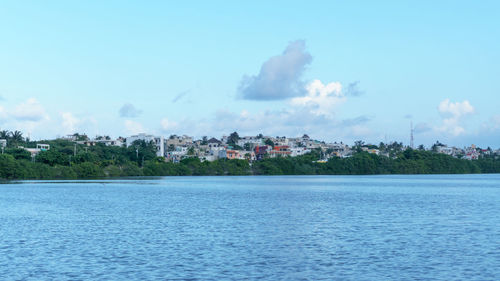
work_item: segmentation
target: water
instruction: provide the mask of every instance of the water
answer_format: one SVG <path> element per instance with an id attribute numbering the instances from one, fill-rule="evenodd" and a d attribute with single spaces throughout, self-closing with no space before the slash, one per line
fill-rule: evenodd
<path id="1" fill-rule="evenodd" d="M 78 181 L 30 181 L 0 185 L 0 280 L 147 280 L 186 279 L 214 280 L 239 279 L 306 280 L 500 280 L 500 175 L 433 175 L 428 176 L 308 176 L 274 177 L 182 177 L 136 180 Z"/>

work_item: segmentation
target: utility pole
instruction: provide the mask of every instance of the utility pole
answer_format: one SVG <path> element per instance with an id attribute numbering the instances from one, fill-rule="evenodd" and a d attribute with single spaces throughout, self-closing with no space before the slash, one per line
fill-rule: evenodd
<path id="1" fill-rule="evenodd" d="M 76 153 L 77 145 L 75 142 L 74 147 L 74 155 L 76 158 Z"/>

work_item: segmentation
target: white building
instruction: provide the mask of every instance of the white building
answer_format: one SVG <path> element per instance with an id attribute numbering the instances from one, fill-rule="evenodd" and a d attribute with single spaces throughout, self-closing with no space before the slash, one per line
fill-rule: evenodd
<path id="1" fill-rule="evenodd" d="M 50 150 L 50 145 L 48 144 L 37 144 L 37 149 L 40 149 L 42 151 Z"/>
<path id="2" fill-rule="evenodd" d="M 442 146 L 437 146 L 437 152 L 440 153 L 449 155 L 453 155 L 453 153 L 454 149 L 452 147 Z"/>
<path id="3" fill-rule="evenodd" d="M 311 152 L 311 150 L 304 147 L 291 147 L 290 149 L 291 153 L 290 156 L 293 157 L 294 157 L 306 154 Z"/>
<path id="4" fill-rule="evenodd" d="M 156 147 L 157 151 L 156 155 L 160 157 L 164 157 L 165 155 L 165 141 L 163 136 L 158 137 L 156 136 L 151 135 L 147 135 L 143 133 L 140 134 L 131 136 L 126 138 L 126 146 L 129 147 L 134 143 L 132 142 L 139 140 L 147 142 L 153 142 Z"/>
<path id="5" fill-rule="evenodd" d="M 250 136 L 246 136 L 241 138 L 237 141 L 237 145 L 241 147 L 243 147 L 248 143 L 252 145 L 252 147 L 253 147 L 264 144 L 263 143 L 263 139 L 261 138 L 254 137 Z"/>
<path id="6" fill-rule="evenodd" d="M 166 141 L 167 146 L 175 146 L 173 147 L 182 146 L 189 146 L 193 144 L 193 138 L 189 136 L 185 135 L 182 136 L 172 135 Z"/>

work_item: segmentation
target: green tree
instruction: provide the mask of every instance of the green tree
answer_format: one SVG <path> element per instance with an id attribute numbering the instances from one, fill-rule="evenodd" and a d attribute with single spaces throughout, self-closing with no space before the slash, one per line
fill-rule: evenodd
<path id="1" fill-rule="evenodd" d="M 234 146 L 237 145 L 238 141 L 240 138 L 237 132 L 234 132 L 229 135 L 227 143 L 230 145 Z"/>
<path id="2" fill-rule="evenodd" d="M 275 145 L 273 141 L 271 139 L 267 138 L 264 142 L 264 144 L 268 145 L 272 147 L 276 146 Z"/>

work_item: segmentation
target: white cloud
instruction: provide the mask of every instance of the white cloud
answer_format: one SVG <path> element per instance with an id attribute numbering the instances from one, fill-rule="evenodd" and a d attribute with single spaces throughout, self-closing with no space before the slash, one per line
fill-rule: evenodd
<path id="1" fill-rule="evenodd" d="M 132 134 L 144 133 L 145 131 L 141 123 L 135 121 L 129 120 L 125 120 L 124 123 L 127 133 Z"/>
<path id="2" fill-rule="evenodd" d="M 241 111 L 240 116 L 243 118 L 245 118 L 249 116 L 249 112 L 248 111 L 244 109 L 244 110 Z"/>
<path id="3" fill-rule="evenodd" d="M 475 108 L 466 100 L 462 102 L 458 102 L 452 103 L 449 99 L 445 99 L 439 104 L 438 109 L 439 112 L 443 118 L 442 126 L 438 128 L 439 131 L 447 133 L 452 135 L 457 136 L 465 134 L 465 129 L 463 126 L 462 122 L 465 117 L 474 113 L 475 113 Z"/>
<path id="4" fill-rule="evenodd" d="M 371 119 L 365 116 L 361 116 L 349 119 L 341 120 L 336 119 L 329 115 L 319 115 L 312 112 L 307 108 L 303 107 L 291 107 L 283 110 L 269 110 L 252 113 L 243 111 L 243 114 L 234 113 L 225 109 L 217 111 L 215 115 L 215 119 L 209 123 L 209 131 L 216 135 L 228 134 L 234 131 L 238 132 L 242 135 L 256 135 L 260 133 L 276 136 L 300 136 L 305 133 L 326 140 L 352 140 L 361 136 L 367 137 L 374 134 L 366 125 Z M 195 125 L 202 126 L 201 122 Z"/>
<path id="5" fill-rule="evenodd" d="M 1 106 L 0 107 L 0 119 L 6 119 L 8 115 L 5 109 Z"/>
<path id="6" fill-rule="evenodd" d="M 500 129 L 500 115 L 496 115 L 490 118 L 490 122 L 489 123 L 491 124 L 492 128 L 496 129 Z"/>
<path id="7" fill-rule="evenodd" d="M 262 66 L 258 75 L 250 76 L 244 76 L 239 85 L 239 93 L 244 99 L 257 100 L 280 100 L 303 95 L 304 93 L 304 84 L 301 79 L 303 73 L 312 60 L 312 56 L 305 50 L 305 41 L 298 40 L 290 43 L 281 55 L 274 56 L 268 59 Z"/>
<path id="8" fill-rule="evenodd" d="M 466 115 L 474 113 L 475 111 L 474 107 L 470 104 L 468 100 L 462 101 L 464 102 L 459 102 L 451 103 L 449 99 L 445 99 L 439 104 L 438 109 L 440 113 L 444 116 L 450 116 L 455 118 L 459 118 Z"/>
<path id="9" fill-rule="evenodd" d="M 30 121 L 35 122 L 49 119 L 49 117 L 42 105 L 34 98 L 29 98 L 27 101 L 20 104 L 15 107 L 11 114 L 16 120 L 21 121 Z"/>
<path id="10" fill-rule="evenodd" d="M 315 80 L 306 86 L 307 91 L 307 95 L 303 97 L 296 97 L 291 100 L 291 104 L 295 106 L 302 106 L 307 108 L 313 113 L 317 115 L 333 116 L 333 109 L 338 105 L 345 102 L 346 98 L 342 93 L 342 85 L 338 82 L 332 82 L 325 85 L 319 80 Z"/>
<path id="11" fill-rule="evenodd" d="M 167 119 L 169 118 L 163 118 L 161 121 L 161 127 L 163 131 L 169 131 L 176 130 L 178 128 L 178 124 L 176 122 L 169 120 Z"/>
<path id="12" fill-rule="evenodd" d="M 133 118 L 137 117 L 142 114 L 142 110 L 137 109 L 133 104 L 129 103 L 126 103 L 120 108 L 119 113 L 120 117 Z"/>
<path id="13" fill-rule="evenodd" d="M 68 112 L 65 112 L 61 113 L 62 122 L 62 126 L 65 134 L 74 133 L 76 133 L 78 124 L 80 123 L 80 120 L 78 118 L 74 117 L 72 113 Z"/>

